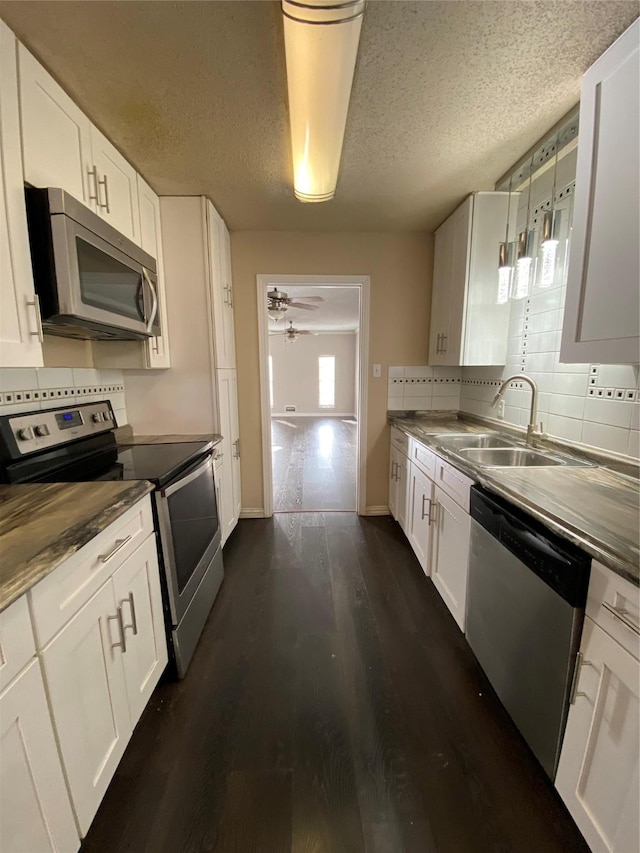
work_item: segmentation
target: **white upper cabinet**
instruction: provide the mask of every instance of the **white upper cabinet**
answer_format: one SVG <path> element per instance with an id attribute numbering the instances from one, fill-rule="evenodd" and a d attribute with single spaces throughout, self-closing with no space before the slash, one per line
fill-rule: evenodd
<path id="1" fill-rule="evenodd" d="M 640 129 L 640 21 L 636 22 L 600 57 L 583 77 L 580 107 L 580 127 L 572 235 L 569 260 L 567 292 L 560 357 L 561 362 L 633 363 L 640 361 L 640 265 L 638 247 L 640 228 Z"/>
<path id="2" fill-rule="evenodd" d="M 35 367 L 43 365 L 42 340 L 39 308 L 35 294 L 28 238 L 20 145 L 20 125 L 16 55 L 16 41 L 12 32 L 0 20 L 0 364 L 5 367 Z"/>
<path id="3" fill-rule="evenodd" d="M 22 125 L 22 143 L 25 181 L 36 187 L 60 187 L 80 201 L 89 204 L 88 180 L 91 167 L 91 124 L 88 118 L 30 53 L 20 44 L 18 49 L 20 80 L 20 102 Z"/>
<path id="4" fill-rule="evenodd" d="M 170 358 L 168 321 L 166 297 L 164 266 L 159 199 L 148 184 L 138 175 L 137 180 L 137 191 L 140 215 L 140 239 L 141 247 L 155 258 L 157 263 L 157 282 L 160 318 L 161 334 L 146 341 L 146 365 L 151 368 L 168 368 L 171 364 Z"/>
<path id="5" fill-rule="evenodd" d="M 25 182 L 38 187 L 60 187 L 87 205 L 128 238 L 140 244 L 140 225 L 136 171 L 88 118 L 51 76 L 23 46 L 19 44 L 20 102 L 22 126 L 22 145 Z"/>
<path id="6" fill-rule="evenodd" d="M 214 324 L 214 344 L 216 369 L 236 369 L 233 298 L 230 257 L 230 243 L 228 231 L 225 224 L 209 200 L 205 201 L 207 222 L 208 244 L 209 274 L 213 304 Z"/>
<path id="7" fill-rule="evenodd" d="M 498 248 L 505 235 L 509 194 L 501 192 L 477 192 L 468 197 L 436 231 L 429 350 L 429 365 L 502 365 L 506 363 L 509 310 L 508 303 L 498 305 Z M 510 231 L 515 231 L 516 205 L 511 204 Z"/>
<path id="8" fill-rule="evenodd" d="M 92 125 L 91 129 L 92 167 L 90 178 L 92 183 L 92 192 L 95 196 L 95 206 L 100 215 L 115 228 L 135 242 L 140 244 L 140 219 L 138 199 L 137 173 L 106 137 Z"/>

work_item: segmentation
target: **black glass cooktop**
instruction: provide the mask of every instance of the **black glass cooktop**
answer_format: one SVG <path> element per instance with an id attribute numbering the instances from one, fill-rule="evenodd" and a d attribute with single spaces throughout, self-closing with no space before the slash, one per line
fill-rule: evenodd
<path id="1" fill-rule="evenodd" d="M 123 447 L 118 448 L 116 464 L 121 470 L 121 480 L 149 480 L 160 486 L 164 485 L 198 459 L 208 447 L 210 442 L 195 442 L 160 444 L 142 444 Z"/>

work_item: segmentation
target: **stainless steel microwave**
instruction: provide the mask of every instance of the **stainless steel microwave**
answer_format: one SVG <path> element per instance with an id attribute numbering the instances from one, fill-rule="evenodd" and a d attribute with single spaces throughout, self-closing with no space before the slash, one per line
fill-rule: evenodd
<path id="1" fill-rule="evenodd" d="M 40 304 L 43 329 L 48 334 L 85 339 L 112 340 L 142 339 L 160 334 L 156 263 L 155 259 L 63 190 L 55 188 L 26 188 L 27 214 L 35 288 Z"/>

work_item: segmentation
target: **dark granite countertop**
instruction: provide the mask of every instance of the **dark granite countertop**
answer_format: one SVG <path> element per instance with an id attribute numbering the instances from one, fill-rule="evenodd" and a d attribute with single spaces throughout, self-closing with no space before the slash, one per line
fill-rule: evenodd
<path id="1" fill-rule="evenodd" d="M 637 478 L 629 475 L 637 471 L 637 465 L 620 463 L 618 471 L 604 466 L 604 457 L 586 449 L 570 447 L 555 441 L 546 443 L 549 452 L 560 451 L 583 460 L 600 461 L 597 467 L 482 468 L 443 446 L 435 436 L 455 432 L 498 432 L 524 443 L 523 432 L 456 417 L 452 412 L 434 416 L 389 415 L 389 423 L 428 446 L 476 482 L 527 511 L 557 533 L 573 542 L 599 561 L 635 584 L 640 585 L 640 490 Z"/>
<path id="2" fill-rule="evenodd" d="M 0 611 L 4 609 L 86 544 L 154 488 L 148 481 L 0 485 Z"/>

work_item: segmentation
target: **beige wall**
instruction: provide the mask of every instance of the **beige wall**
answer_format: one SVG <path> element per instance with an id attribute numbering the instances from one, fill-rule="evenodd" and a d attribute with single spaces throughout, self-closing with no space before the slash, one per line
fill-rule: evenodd
<path id="1" fill-rule="evenodd" d="M 295 342 L 288 342 L 283 335 L 269 335 L 269 349 L 273 366 L 273 413 L 284 414 L 286 405 L 296 405 L 296 413 L 321 415 L 344 414 L 355 415 L 355 377 L 357 359 L 355 334 L 320 334 L 299 337 Z M 335 359 L 335 405 L 330 409 L 320 408 L 318 401 L 318 356 L 333 355 Z"/>
<path id="2" fill-rule="evenodd" d="M 387 398 L 387 366 L 397 364 L 426 364 L 427 357 L 433 242 L 433 235 L 421 234 L 262 232 L 235 232 L 231 234 L 237 359 L 240 432 L 242 455 L 242 500 L 244 509 L 263 507 L 262 459 L 256 283 L 257 274 L 305 275 L 368 275 L 371 279 L 370 333 L 368 375 L 367 506 L 385 506 L 387 502 L 387 478 L 389 434 L 386 422 Z M 382 363 L 382 378 L 371 379 L 372 363 Z"/>

